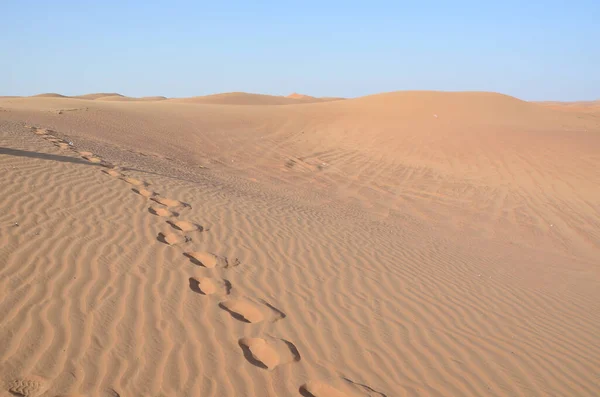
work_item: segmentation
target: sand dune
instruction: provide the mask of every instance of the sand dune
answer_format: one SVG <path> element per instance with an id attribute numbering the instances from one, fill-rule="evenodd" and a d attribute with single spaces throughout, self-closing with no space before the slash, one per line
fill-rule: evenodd
<path id="1" fill-rule="evenodd" d="M 166 100 L 167 98 L 163 96 L 148 96 L 146 97 L 142 97 L 136 98 L 136 100 L 141 101 L 159 101 Z"/>
<path id="2" fill-rule="evenodd" d="M 140 97 L 138 98 L 125 96 L 117 93 L 99 93 L 89 94 L 74 96 L 67 96 L 55 93 L 45 93 L 32 96 L 32 98 L 61 98 L 82 99 L 86 100 L 107 101 L 120 101 L 124 102 L 129 101 L 161 101 L 167 99 L 166 97 L 162 96 L 156 96 Z M 15 96 L 10 98 L 16 98 Z"/>
<path id="3" fill-rule="evenodd" d="M 44 93 L 42 94 L 35 95 L 32 97 L 49 98 L 67 98 L 66 96 L 56 93 Z"/>
<path id="4" fill-rule="evenodd" d="M 185 98 L 172 98 L 168 100 L 172 102 L 189 103 L 235 105 L 278 105 L 307 103 L 335 101 L 344 99 L 345 98 L 329 97 L 319 98 L 301 94 L 294 93 L 285 97 L 279 96 L 246 93 L 242 92 L 227 93 L 210 95 Z M 133 97 L 126 96 L 116 93 L 96 93 L 73 96 L 67 96 L 55 93 L 45 93 L 32 96 L 32 98 L 65 98 L 101 101 L 133 102 L 138 101 L 161 101 L 169 99 L 163 96 Z"/>
<path id="5" fill-rule="evenodd" d="M 75 96 L 73 96 L 70 98 L 81 99 L 94 100 L 103 98 L 104 99 L 108 98 L 109 97 L 123 97 L 123 95 L 116 93 L 93 93 L 89 94 Z"/>
<path id="6" fill-rule="evenodd" d="M 313 100 L 317 99 L 317 98 L 307 95 L 297 93 L 293 93 L 285 97 L 288 97 L 286 98 L 299 99 L 304 99 Z"/>
<path id="7" fill-rule="evenodd" d="M 542 106 L 556 110 L 583 113 L 593 113 L 600 114 L 600 100 L 595 101 L 590 101 L 568 102 L 537 102 Z"/>
<path id="8" fill-rule="evenodd" d="M 36 396 L 305 396 L 594 396 L 598 394 L 600 307 L 598 261 L 600 254 L 600 121 L 595 113 L 563 110 L 494 93 L 393 92 L 348 100 L 268 106 L 276 99 L 225 93 L 214 102 L 98 100 L 44 97 L 0 99 L 0 197 L 0 386 L 5 392 Z"/>
<path id="9" fill-rule="evenodd" d="M 168 100 L 172 102 L 189 103 L 232 105 L 284 105 L 304 103 L 321 102 L 337 100 L 341 98 L 317 98 L 304 95 L 294 94 L 287 97 L 258 94 L 253 94 L 241 92 L 228 93 L 218 94 L 188 98 L 175 98 Z"/>
<path id="10" fill-rule="evenodd" d="M 144 97 L 137 98 L 133 97 L 129 97 L 118 95 L 111 95 L 107 96 L 95 98 L 95 100 L 100 101 L 160 101 L 165 100 L 168 98 L 162 96 Z"/>

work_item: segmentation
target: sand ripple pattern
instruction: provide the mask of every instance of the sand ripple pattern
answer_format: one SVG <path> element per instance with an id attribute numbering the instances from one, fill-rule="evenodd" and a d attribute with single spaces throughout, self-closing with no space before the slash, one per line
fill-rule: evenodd
<path id="1" fill-rule="evenodd" d="M 313 207 L 291 206 L 285 200 L 262 195 L 236 197 L 235 185 L 199 185 L 172 178 L 119 169 L 94 153 L 82 154 L 41 137 L 55 132 L 24 135 L 19 126 L 0 122 L 0 145 L 14 150 L 0 156 L 0 186 L 11 186 L 0 194 L 0 228 L 0 290 L 5 294 L 0 303 L 0 382 L 15 393 L 103 395 L 265 396 L 269 395 L 334 396 L 532 396 L 595 396 L 598 390 L 600 307 L 585 294 L 547 289 L 542 281 L 570 257 L 540 258 L 514 246 L 505 256 L 488 257 L 484 246 L 488 239 L 475 246 L 428 229 L 427 222 L 406 218 L 402 227 L 347 219 Z M 539 269 L 537 288 L 532 288 L 510 269 L 524 265 Z M 166 218 L 203 226 L 189 231 L 165 223 Z M 177 244 L 162 244 L 158 234 L 172 234 Z M 152 186 L 153 195 L 133 194 L 143 186 Z M 163 216 L 148 210 L 149 206 L 170 211 Z M 121 177 L 142 181 L 140 185 L 122 183 Z M 103 173 L 102 169 L 116 169 L 120 176 Z M 227 312 L 221 303 L 234 301 Z"/>

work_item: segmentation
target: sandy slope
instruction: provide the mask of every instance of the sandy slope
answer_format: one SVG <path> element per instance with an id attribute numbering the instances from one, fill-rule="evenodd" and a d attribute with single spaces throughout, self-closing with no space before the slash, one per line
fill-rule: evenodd
<path id="1" fill-rule="evenodd" d="M 0 98 L 0 292 L 0 379 L 6 390 L 32 391 L 32 395 L 211 396 L 467 396 L 598 395 L 600 305 L 598 300 L 600 239 L 600 121 L 594 114 L 558 111 L 497 94 L 473 93 L 400 92 L 335 102 L 277 106 L 240 106 L 195 103 L 95 101 L 65 98 Z M 55 130 L 48 134 L 24 124 Z"/>

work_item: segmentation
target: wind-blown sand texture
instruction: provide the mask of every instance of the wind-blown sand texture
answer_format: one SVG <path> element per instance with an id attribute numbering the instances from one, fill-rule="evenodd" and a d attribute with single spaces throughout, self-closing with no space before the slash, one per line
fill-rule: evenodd
<path id="1" fill-rule="evenodd" d="M 249 95 L 198 100 L 135 101 L 105 98 L 116 94 L 98 94 L 82 98 L 54 97 L 0 98 L 0 394 L 40 396 L 363 396 L 596 396 L 600 394 L 600 184 L 600 115 L 588 104 L 555 105 L 531 103 L 494 93 L 396 92 L 340 101 L 289 103 L 307 98 L 295 96 L 283 103 Z"/>

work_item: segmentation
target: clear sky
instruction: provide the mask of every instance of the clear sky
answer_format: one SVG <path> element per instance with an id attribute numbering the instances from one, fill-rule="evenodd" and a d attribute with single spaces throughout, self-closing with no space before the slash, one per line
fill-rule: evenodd
<path id="1" fill-rule="evenodd" d="M 296 91 L 312 95 L 353 97 L 388 91 L 415 89 L 496 91 L 530 100 L 573 100 L 600 99 L 600 0 L 410 1 L 326 1 L 188 1 L 114 0 L 92 1 L 0 0 L 0 95 L 29 95 L 46 92 L 56 92 L 69 95 L 97 92 L 117 92 L 132 96 L 164 95 L 170 97 L 203 95 L 218 92 L 241 91 L 282 95 Z"/>

